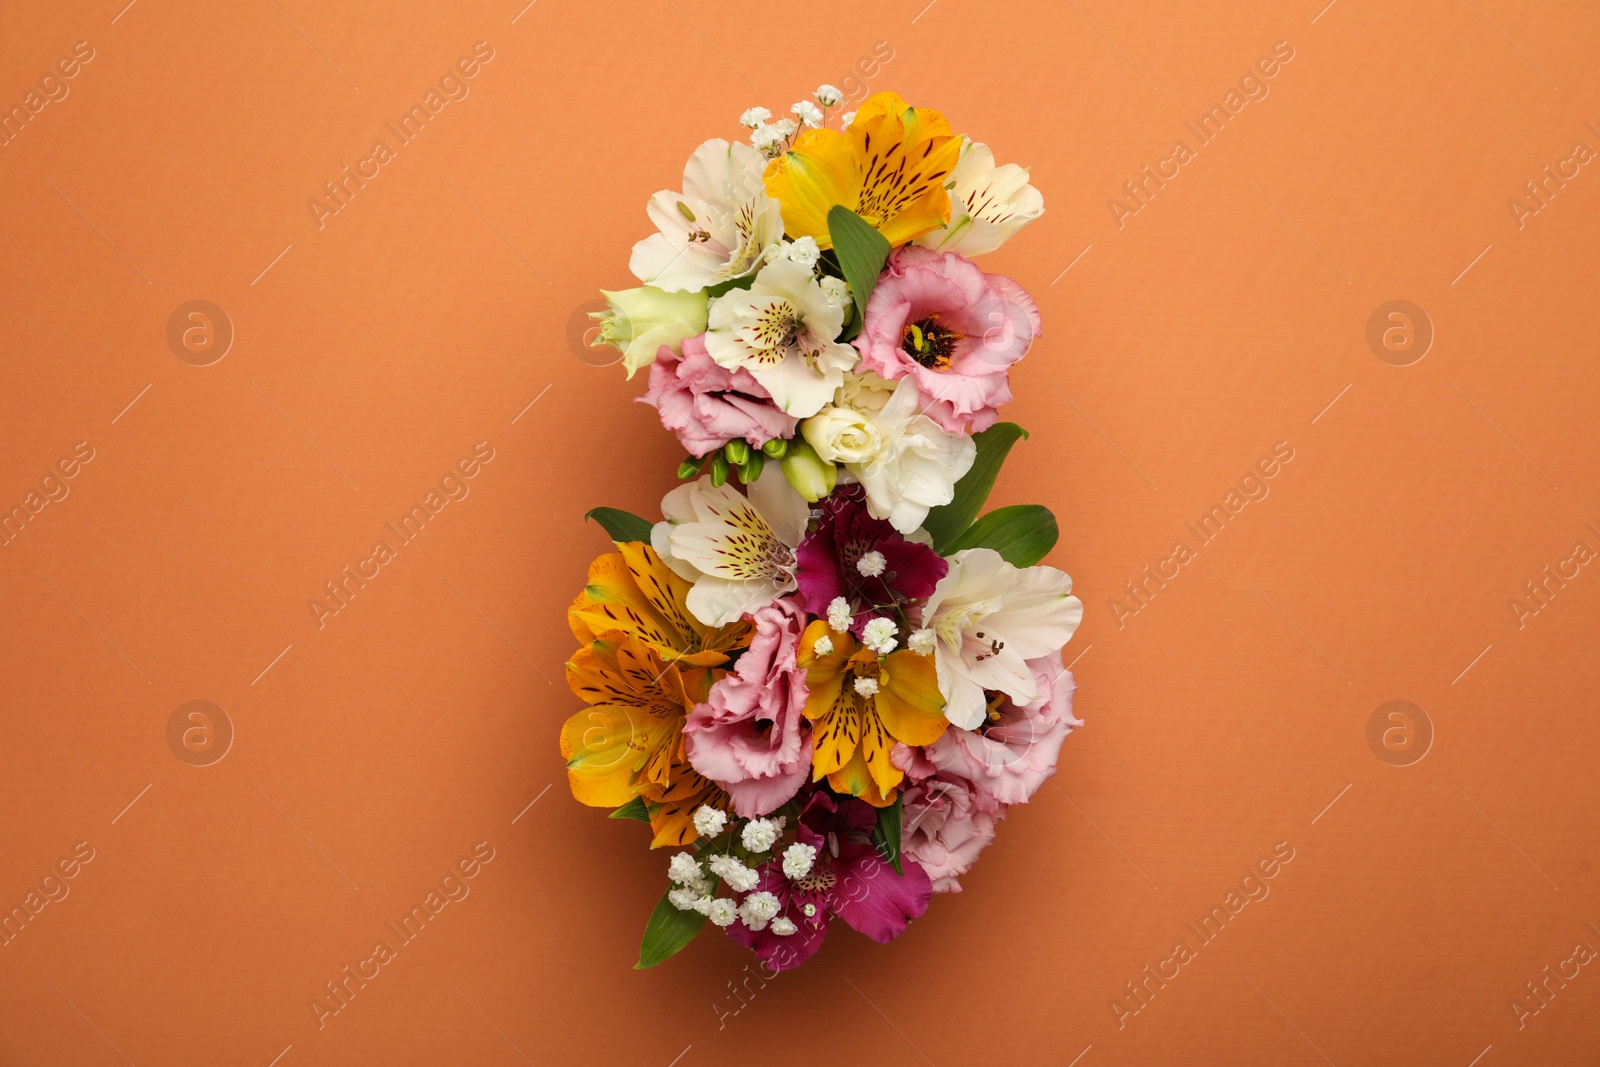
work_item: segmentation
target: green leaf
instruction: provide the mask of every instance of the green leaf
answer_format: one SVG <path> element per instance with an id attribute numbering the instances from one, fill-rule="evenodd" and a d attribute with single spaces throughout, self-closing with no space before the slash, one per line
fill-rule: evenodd
<path id="1" fill-rule="evenodd" d="M 856 307 L 863 314 L 891 248 L 890 243 L 861 217 L 842 205 L 835 205 L 828 211 L 829 233 L 843 275 L 852 293 Z"/>
<path id="2" fill-rule="evenodd" d="M 904 875 L 901 854 L 902 832 L 902 799 L 898 794 L 893 803 L 886 807 L 877 809 L 877 822 L 872 833 L 872 840 L 883 856 L 892 866 L 897 875 Z"/>
<path id="3" fill-rule="evenodd" d="M 595 521 L 601 525 L 614 542 L 622 543 L 639 541 L 650 543 L 652 524 L 634 514 L 618 509 L 603 507 L 597 507 L 587 513 L 584 519 Z"/>
<path id="4" fill-rule="evenodd" d="M 953 502 L 931 509 L 923 526 L 931 536 L 936 550 L 947 556 L 951 550 L 947 547 L 971 526 L 987 500 L 1002 465 L 1016 440 L 1028 437 L 1028 433 L 1015 423 L 1001 422 L 973 436 L 978 451 L 973 466 L 956 484 Z"/>
<path id="5" fill-rule="evenodd" d="M 735 289 L 748 289 L 752 286 L 756 273 L 752 273 L 739 278 L 730 279 L 709 287 L 705 291 L 708 299 L 713 299 Z"/>
<path id="6" fill-rule="evenodd" d="M 612 819 L 630 819 L 646 823 L 650 823 L 650 815 L 642 797 L 635 797 L 626 804 L 612 812 L 608 817 Z"/>
<path id="7" fill-rule="evenodd" d="M 987 548 L 995 550 L 1008 562 L 1018 567 L 1030 567 L 1042 560 L 1056 544 L 1059 534 L 1057 523 L 1052 512 L 1042 505 L 1028 504 L 1000 508 L 985 515 L 947 546 L 950 553 L 969 548 Z"/>
<path id="8" fill-rule="evenodd" d="M 649 969 L 668 959 L 686 946 L 699 932 L 706 921 L 706 916 L 694 911 L 682 911 L 673 906 L 665 893 L 649 919 L 641 945 L 639 962 L 634 969 Z"/>

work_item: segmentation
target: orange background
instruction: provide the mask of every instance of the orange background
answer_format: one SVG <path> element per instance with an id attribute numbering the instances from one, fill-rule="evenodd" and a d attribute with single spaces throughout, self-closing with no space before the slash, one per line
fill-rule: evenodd
<path id="1" fill-rule="evenodd" d="M 1596 688 L 1600 579 L 1586 566 L 1523 624 L 1506 603 L 1600 527 L 1594 362 L 1600 177 L 1587 165 L 1521 226 L 1506 202 L 1582 142 L 1600 149 L 1600 18 L 1590 4 L 1469 0 L 1179 4 L 811 1 L 313 3 L 308 0 L 34 0 L 0 13 L 0 105 L 16 105 L 81 40 L 95 55 L 1 152 L 0 507 L 18 505 L 81 440 L 95 455 L 0 553 L 2 908 L 16 907 L 81 840 L 95 855 L 0 954 L 0 1062 L 7 1064 L 996 1064 L 1578 1064 L 1600 1052 L 1600 967 L 1590 963 L 1519 1024 L 1510 1001 L 1583 942 L 1600 950 Z M 569 321 L 604 287 L 624 287 L 650 192 L 675 185 L 690 150 L 756 103 L 780 112 L 821 82 L 899 91 L 1031 169 L 1048 212 L 983 266 L 1018 278 L 1042 304 L 1046 336 L 1014 374 L 1009 417 L 1029 428 L 991 503 L 1044 502 L 1064 531 L 1050 562 L 1074 574 L 1087 616 L 1070 647 L 1086 727 L 1069 740 L 1054 784 L 1011 815 L 973 873 L 889 948 L 838 928 L 818 959 L 735 1001 L 750 955 L 714 933 L 651 973 L 630 970 L 665 865 L 642 831 L 570 800 L 556 746 L 570 642 L 562 612 L 606 539 L 582 514 L 601 503 L 653 515 L 681 454 L 619 372 L 568 344 Z M 306 604 L 482 440 L 495 456 L 415 542 L 320 628 Z M 306 205 L 480 40 L 494 56 L 440 114 L 320 229 Z M 1281 40 L 1295 53 L 1254 101 L 1120 229 L 1108 204 Z M 320 1029 L 309 1004 L 481 841 L 494 851 L 469 888 Z M 1295 451 L 1269 487 L 1120 627 L 1109 604 L 1281 440 Z M 1282 841 L 1295 855 L 1224 931 L 1120 1026 L 1111 1003 Z M 168 316 L 195 298 L 222 306 L 236 335 L 220 362 L 194 367 L 168 349 Z M 1395 367 L 1368 348 L 1368 317 L 1393 298 L 1424 308 L 1436 336 L 1421 362 Z M 167 743 L 174 710 L 197 698 L 224 708 L 236 735 L 220 763 L 186 765 Z M 1419 705 L 1435 737 L 1420 763 L 1368 743 L 1368 719 L 1391 699 Z"/>

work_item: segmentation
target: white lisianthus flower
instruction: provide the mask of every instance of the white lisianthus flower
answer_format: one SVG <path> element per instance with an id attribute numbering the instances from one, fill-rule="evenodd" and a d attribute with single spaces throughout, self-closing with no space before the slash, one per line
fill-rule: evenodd
<path id="1" fill-rule="evenodd" d="M 739 120 L 740 124 L 752 129 L 756 128 L 771 118 L 771 112 L 763 107 L 753 107 L 742 113 Z"/>
<path id="2" fill-rule="evenodd" d="M 607 311 L 591 313 L 590 317 L 599 322 L 599 331 L 593 345 L 610 344 L 623 353 L 623 365 L 630 379 L 638 370 L 652 365 L 661 346 L 665 345 L 677 350 L 682 341 L 704 332 L 707 324 L 708 300 L 704 292 L 669 292 L 650 286 L 620 291 L 601 291 L 609 305 Z"/>
<path id="3" fill-rule="evenodd" d="M 661 501 L 664 521 L 652 527 L 652 547 L 675 573 L 694 584 L 684 602 L 697 619 L 709 626 L 722 626 L 796 588 L 796 549 L 805 532 L 809 516 L 809 504 L 789 484 L 778 464 L 771 464 L 743 495 L 731 483 L 714 488 L 708 475 L 674 489 Z"/>
<path id="4" fill-rule="evenodd" d="M 967 549 L 949 558 L 949 570 L 922 608 L 922 621 L 935 635 L 934 653 L 940 690 L 945 698 L 945 715 L 954 726 L 975 730 L 985 719 L 986 690 L 1002 691 L 1018 706 L 1037 700 L 1036 679 L 1026 660 L 1058 654 L 1082 620 L 1082 601 L 1071 595 L 1071 578 L 1059 569 L 1042 566 L 1016 568 L 991 549 Z"/>
<path id="5" fill-rule="evenodd" d="M 630 260 L 630 270 L 643 282 L 668 291 L 698 291 L 721 282 L 743 277 L 758 269 L 780 242 L 783 232 L 780 205 L 767 195 L 763 179 L 767 158 L 750 146 L 712 138 L 696 149 L 685 168 L 682 193 L 661 190 L 650 199 L 647 212 L 660 232 L 635 244 Z"/>
<path id="6" fill-rule="evenodd" d="M 994 251 L 1025 225 L 1043 214 L 1043 197 L 1030 183 L 1028 170 L 1015 164 L 996 166 L 992 152 L 986 145 L 966 140 L 952 174 L 949 195 L 952 216 L 945 226 L 918 237 L 914 243 L 937 251 L 958 253 L 968 258 Z"/>
<path id="7" fill-rule="evenodd" d="M 948 433 L 921 411 L 922 396 L 911 377 L 900 379 L 891 398 L 873 421 L 886 447 L 871 458 L 845 466 L 865 488 L 868 511 L 874 518 L 887 519 L 901 534 L 911 534 L 921 526 L 931 508 L 949 503 L 953 499 L 955 483 L 970 470 L 976 456 L 976 447 L 969 435 Z"/>
<path id="8" fill-rule="evenodd" d="M 843 323 L 843 309 L 830 303 L 810 268 L 780 257 L 762 268 L 749 289 L 729 291 L 711 302 L 705 345 L 715 363 L 730 370 L 747 369 L 785 413 L 798 418 L 810 417 L 827 404 L 844 380 L 844 373 L 855 366 L 859 355 L 852 346 L 834 341 Z"/>
<path id="9" fill-rule="evenodd" d="M 856 464 L 868 462 L 877 458 L 889 447 L 877 425 L 871 417 L 846 407 L 828 406 L 801 423 L 800 432 L 824 461 L 845 464 Z"/>
<path id="10" fill-rule="evenodd" d="M 882 411 L 896 390 L 897 383 L 880 377 L 871 371 L 848 374 L 834 401 L 835 406 L 844 407 L 874 417 Z"/>

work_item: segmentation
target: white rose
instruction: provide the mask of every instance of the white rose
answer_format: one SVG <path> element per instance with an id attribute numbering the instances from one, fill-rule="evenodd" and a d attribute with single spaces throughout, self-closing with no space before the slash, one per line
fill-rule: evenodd
<path id="1" fill-rule="evenodd" d="M 800 427 L 801 433 L 824 461 L 843 464 L 858 464 L 871 462 L 885 450 L 885 442 L 881 430 L 868 416 L 846 407 L 828 406 L 803 422 Z"/>

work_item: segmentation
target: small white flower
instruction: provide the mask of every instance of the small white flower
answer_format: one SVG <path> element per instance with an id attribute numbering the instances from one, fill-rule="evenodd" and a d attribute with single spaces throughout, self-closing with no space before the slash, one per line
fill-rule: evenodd
<path id="1" fill-rule="evenodd" d="M 830 276 L 825 276 L 818 281 L 830 306 L 844 308 L 850 301 L 848 285 L 843 279 Z"/>
<path id="2" fill-rule="evenodd" d="M 876 694 L 879 690 L 879 685 L 877 681 L 871 678 L 861 677 L 854 680 L 853 685 L 854 691 L 858 694 L 864 697 L 870 697 Z"/>
<path id="3" fill-rule="evenodd" d="M 697 910 L 696 906 L 700 896 L 691 889 L 679 887 L 671 890 L 668 895 L 669 902 L 677 909 L 683 911 L 690 911 Z"/>
<path id="4" fill-rule="evenodd" d="M 833 107 L 841 103 L 843 98 L 840 90 L 831 84 L 824 84 L 819 86 L 814 95 L 817 101 L 824 107 Z"/>
<path id="5" fill-rule="evenodd" d="M 870 620 L 863 629 L 863 644 L 880 655 L 887 655 L 895 649 L 897 629 L 895 622 L 887 618 L 880 617 Z"/>
<path id="6" fill-rule="evenodd" d="M 813 903 L 806 903 L 802 910 L 807 917 L 814 917 L 817 912 L 817 906 Z"/>
<path id="7" fill-rule="evenodd" d="M 847 128 L 851 125 L 856 114 L 855 111 L 844 113 L 841 117 L 841 129 Z"/>
<path id="8" fill-rule="evenodd" d="M 785 258 L 809 268 L 814 267 L 820 256 L 821 252 L 814 238 L 810 236 L 804 236 L 783 246 L 783 253 Z"/>
<path id="9" fill-rule="evenodd" d="M 853 618 L 853 614 L 848 600 L 842 596 L 838 596 L 831 601 L 827 610 L 828 625 L 833 631 L 842 633 L 847 631 Z"/>
<path id="10" fill-rule="evenodd" d="M 787 139 L 795 134 L 798 129 L 797 123 L 792 120 L 786 119 L 782 119 L 774 124 L 775 128 L 779 131 L 784 139 Z"/>
<path id="11" fill-rule="evenodd" d="M 821 656 L 831 655 L 834 650 L 832 639 L 825 635 L 815 642 L 814 649 L 816 655 Z"/>
<path id="12" fill-rule="evenodd" d="M 775 125 L 763 124 L 753 128 L 750 138 L 751 144 L 769 158 L 779 154 L 784 136 Z"/>
<path id="13" fill-rule="evenodd" d="M 823 122 L 823 113 L 812 101 L 800 101 L 793 105 L 789 110 L 807 126 L 813 128 L 821 126 Z"/>
<path id="14" fill-rule="evenodd" d="M 704 837 L 714 837 L 722 831 L 727 822 L 727 813 L 703 804 L 694 814 L 693 821 L 697 833 Z"/>
<path id="15" fill-rule="evenodd" d="M 929 628 L 922 628 L 914 631 L 907 639 L 907 647 L 917 655 L 926 656 L 934 651 L 936 643 L 936 636 L 933 630 Z"/>
<path id="16" fill-rule="evenodd" d="M 713 924 L 719 927 L 728 927 L 737 919 L 738 915 L 736 907 L 730 898 L 718 898 L 711 903 L 708 912 L 708 917 Z"/>
<path id="17" fill-rule="evenodd" d="M 771 929 L 773 933 L 779 936 L 789 936 L 797 932 L 797 927 L 794 922 L 786 917 L 779 916 L 771 921 Z"/>
<path id="18" fill-rule="evenodd" d="M 670 880 L 681 885 L 692 885 L 703 877 L 703 870 L 698 862 L 690 852 L 679 852 L 673 856 L 669 863 L 669 876 Z"/>
<path id="19" fill-rule="evenodd" d="M 739 913 L 746 926 L 757 931 L 764 929 L 780 909 L 780 903 L 777 897 L 769 892 L 764 891 L 749 894 L 739 907 Z"/>
<path id="20" fill-rule="evenodd" d="M 741 863 L 737 858 L 725 854 L 711 857 L 709 865 L 713 873 L 724 880 L 735 892 L 748 892 L 760 883 L 758 874 Z"/>
<path id="21" fill-rule="evenodd" d="M 749 821 L 742 829 L 741 840 L 744 847 L 754 853 L 766 853 L 778 839 L 780 830 L 770 819 L 757 819 Z"/>
<path id="22" fill-rule="evenodd" d="M 791 879 L 799 879 L 808 874 L 812 868 L 816 855 L 816 848 L 808 844 L 797 842 L 786 849 L 783 855 L 782 867 L 785 875 Z"/>
<path id="23" fill-rule="evenodd" d="M 872 550 L 862 555 L 857 562 L 856 567 L 859 573 L 866 577 L 876 577 L 884 573 L 886 566 L 886 559 L 880 551 Z"/>
<path id="24" fill-rule="evenodd" d="M 755 129 L 770 119 L 771 113 L 768 109 L 761 107 L 753 107 L 745 111 L 740 117 L 740 123 L 748 128 Z"/>

